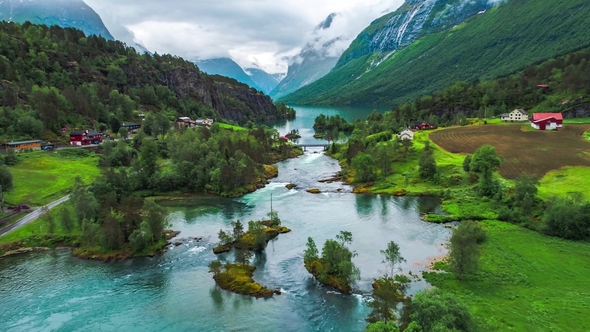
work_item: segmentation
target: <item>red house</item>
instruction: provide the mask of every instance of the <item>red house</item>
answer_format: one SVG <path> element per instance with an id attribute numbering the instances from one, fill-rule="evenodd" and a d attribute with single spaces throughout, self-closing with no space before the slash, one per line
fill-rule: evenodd
<path id="1" fill-rule="evenodd" d="M 536 129 L 543 130 L 554 130 L 562 127 L 563 123 L 563 117 L 562 113 L 534 113 L 531 122 L 531 126 Z"/>
<path id="2" fill-rule="evenodd" d="M 435 129 L 438 127 L 425 122 L 419 121 L 412 121 L 410 127 L 411 129 L 416 130 Z"/>
<path id="3" fill-rule="evenodd" d="M 90 130 L 83 131 L 74 131 L 70 132 L 70 144 L 74 146 L 81 146 L 93 144 L 100 144 L 102 141 L 102 136 L 100 133 Z"/>

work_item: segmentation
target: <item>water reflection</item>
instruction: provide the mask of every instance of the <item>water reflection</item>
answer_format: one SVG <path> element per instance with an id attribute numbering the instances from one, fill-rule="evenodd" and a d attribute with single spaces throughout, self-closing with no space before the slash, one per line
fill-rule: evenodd
<path id="1" fill-rule="evenodd" d="M 366 217 L 372 215 L 373 213 L 374 196 L 370 195 L 360 194 L 362 195 L 355 195 L 355 203 L 356 209 L 359 215 L 363 217 Z"/>
<path id="2" fill-rule="evenodd" d="M 210 296 L 216 309 L 221 310 L 223 310 L 224 306 L 223 292 L 222 291 L 218 286 L 216 286 L 210 289 Z"/>

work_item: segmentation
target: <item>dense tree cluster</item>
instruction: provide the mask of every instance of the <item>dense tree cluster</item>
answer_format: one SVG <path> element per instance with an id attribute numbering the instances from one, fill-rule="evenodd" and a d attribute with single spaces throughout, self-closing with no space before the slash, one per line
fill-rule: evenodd
<path id="1" fill-rule="evenodd" d="M 330 116 L 326 116 L 323 114 L 321 114 L 315 118 L 313 129 L 318 129 L 328 130 L 347 131 L 352 131 L 354 128 L 354 124 L 346 122 L 348 121 L 339 115 Z"/>
<path id="2" fill-rule="evenodd" d="M 62 209 L 60 213 L 62 225 L 66 231 L 71 232 L 76 226 L 82 230 L 80 247 L 93 249 L 97 247 L 109 251 L 131 248 L 132 252 L 141 252 L 152 245 L 157 244 L 164 239 L 165 217 L 165 210 L 152 200 L 131 196 L 129 180 L 125 172 L 117 173 L 110 171 L 100 178 L 91 187 L 86 187 L 78 177 L 70 198 L 74 207 L 75 225 L 67 209 Z"/>
<path id="3" fill-rule="evenodd" d="M 134 110 L 154 115 L 155 121 L 149 123 L 146 133 L 154 135 L 169 131 L 169 121 L 177 116 L 204 117 L 241 121 L 245 122 L 249 119 L 260 121 L 270 119 L 294 117 L 294 111 L 282 104 L 275 106 L 269 97 L 234 80 L 218 76 L 210 76 L 200 72 L 193 63 L 172 55 L 142 54 L 118 41 L 108 41 L 101 37 L 84 35 L 82 31 L 71 28 L 0 22 L 0 138 L 11 139 L 24 139 L 55 138 L 60 136 L 62 128 L 104 129 L 109 128 L 117 134 L 123 121 L 137 121 Z M 228 100 L 238 100 L 240 105 L 225 104 Z M 158 118 L 166 118 L 168 126 L 158 125 L 165 122 Z"/>

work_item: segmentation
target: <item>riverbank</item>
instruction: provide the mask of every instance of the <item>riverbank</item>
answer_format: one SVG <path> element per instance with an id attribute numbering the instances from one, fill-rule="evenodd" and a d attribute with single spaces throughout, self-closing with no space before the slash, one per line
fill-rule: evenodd
<path id="1" fill-rule="evenodd" d="M 584 314 L 590 305 L 590 266 L 588 262 L 590 243 L 570 241 L 547 236 L 519 226 L 497 221 L 481 221 L 488 238 L 481 246 L 480 271 L 476 274 L 460 282 L 449 270 L 446 263 L 435 264 L 444 272 L 424 273 L 424 279 L 434 286 L 460 299 L 469 306 L 480 328 L 484 331 L 529 331 L 532 325 L 539 331 L 583 331 L 590 330 L 590 316 Z"/>

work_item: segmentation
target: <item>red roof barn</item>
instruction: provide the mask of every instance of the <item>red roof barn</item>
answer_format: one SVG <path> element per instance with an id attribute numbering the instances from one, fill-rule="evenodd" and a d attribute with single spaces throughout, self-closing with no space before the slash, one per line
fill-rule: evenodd
<path id="1" fill-rule="evenodd" d="M 563 115 L 560 113 L 534 113 L 531 122 L 531 126 L 536 129 L 543 130 L 554 130 L 562 127 L 563 123 Z"/>

